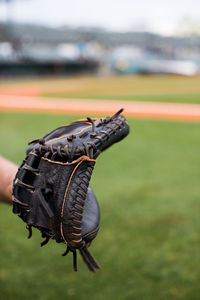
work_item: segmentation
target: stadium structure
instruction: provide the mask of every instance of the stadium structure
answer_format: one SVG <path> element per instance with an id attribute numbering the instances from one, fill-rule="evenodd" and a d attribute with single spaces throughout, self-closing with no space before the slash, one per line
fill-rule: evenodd
<path id="1" fill-rule="evenodd" d="M 57 28 L 8 22 L 0 24 L 0 75 L 18 75 L 29 74 L 33 75 L 38 74 L 72 74 L 84 72 L 114 72 L 122 74 L 125 73 L 168 73 L 188 75 L 193 75 L 199 72 L 200 68 L 200 37 L 165 37 L 155 34 L 147 32 L 112 32 L 96 28 L 73 28 L 67 27 Z"/>

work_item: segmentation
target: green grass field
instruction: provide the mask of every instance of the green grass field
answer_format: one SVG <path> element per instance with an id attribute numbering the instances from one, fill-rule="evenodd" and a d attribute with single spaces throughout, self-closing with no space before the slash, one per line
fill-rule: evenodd
<path id="1" fill-rule="evenodd" d="M 65 249 L 64 245 L 57 244 L 53 241 L 43 248 L 39 246 L 41 240 L 39 232 L 34 231 L 32 239 L 28 241 L 25 225 L 18 217 L 13 214 L 11 206 L 4 204 L 0 204 L 0 299 L 12 300 L 31 299 L 47 300 L 62 299 L 72 299 L 119 300 L 123 299 L 146 300 L 198 300 L 200 293 L 199 281 L 200 277 L 200 200 L 200 187 L 199 183 L 200 173 L 200 158 L 199 154 L 200 140 L 200 124 L 136 120 L 130 119 L 129 123 L 131 128 L 131 133 L 125 140 L 107 151 L 98 158 L 91 184 L 99 200 L 101 211 L 101 226 L 99 234 L 92 244 L 91 251 L 102 266 L 102 270 L 95 275 L 89 273 L 79 256 L 79 273 L 72 272 L 72 259 L 71 255 L 64 258 L 60 255 Z M 1 154 L 19 164 L 24 157 L 28 139 L 44 135 L 49 130 L 81 117 L 10 113 L 0 113 L 0 128 Z"/>
<path id="2" fill-rule="evenodd" d="M 0 93 L 17 93 L 17 95 L 35 93 L 41 96 L 47 97 L 62 98 L 99 99 L 148 101 L 169 102 L 200 103 L 200 76 L 191 77 L 175 76 L 127 76 L 99 77 L 67 77 L 32 79 L 6 80 L 0 82 Z"/>

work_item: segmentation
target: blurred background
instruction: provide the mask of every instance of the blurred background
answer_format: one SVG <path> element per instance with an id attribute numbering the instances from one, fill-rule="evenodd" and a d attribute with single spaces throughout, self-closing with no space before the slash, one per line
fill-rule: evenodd
<path id="1" fill-rule="evenodd" d="M 60 257 L 66 247 L 52 241 L 42 248 L 38 247 L 41 240 L 40 234 L 35 229 L 31 240 L 26 240 L 27 232 L 24 223 L 12 213 L 12 206 L 0 203 L 0 299 L 96 299 L 122 299 L 169 300 L 174 299 L 199 300 L 200 260 L 200 200 L 200 159 L 199 155 L 200 135 L 200 2 L 196 0 L 153 0 L 145 1 L 119 0 L 111 1 L 73 0 L 0 0 L 0 154 L 20 165 L 24 157 L 28 141 L 43 135 L 55 128 L 84 117 L 95 116 L 90 114 L 98 99 L 101 104 L 101 109 L 96 111 L 96 115 L 102 115 L 107 102 L 124 108 L 132 131 L 127 138 L 104 153 L 98 158 L 91 184 L 100 204 L 101 214 L 101 228 L 90 249 L 103 268 L 96 275 L 90 274 L 79 257 L 79 273 L 74 273 L 72 269 L 72 256 Z M 20 99 L 24 99 L 25 106 L 35 101 L 43 102 L 44 111 L 24 110 Z M 69 114 L 63 107 L 68 104 L 83 103 L 86 108 Z M 49 112 L 49 101 L 60 107 L 59 115 L 54 111 Z M 190 119 L 177 117 L 183 109 L 185 113 L 191 109 Z M 153 114 L 145 114 L 145 108 L 153 103 Z M 142 106 L 141 114 L 133 113 L 138 104 Z M 162 106 L 163 111 L 156 118 L 152 116 Z M 173 116 L 173 120 L 164 116 L 165 109 Z M 130 105 L 134 105 L 132 115 L 128 114 Z"/>
<path id="2" fill-rule="evenodd" d="M 0 75 L 3 76 L 27 74 L 31 75 L 44 74 L 71 74 L 85 72 L 99 73 L 103 75 L 108 74 L 126 74 L 167 73 L 189 75 L 196 75 L 200 70 L 200 26 L 199 13 L 200 5 L 197 0 L 187 1 L 170 1 L 163 3 L 159 0 L 152 0 L 148 3 L 144 0 L 138 3 L 128 0 L 108 1 L 95 1 L 87 0 L 81 2 L 77 0 L 72 3 L 64 0 L 55 1 L 39 0 L 0 0 Z"/>

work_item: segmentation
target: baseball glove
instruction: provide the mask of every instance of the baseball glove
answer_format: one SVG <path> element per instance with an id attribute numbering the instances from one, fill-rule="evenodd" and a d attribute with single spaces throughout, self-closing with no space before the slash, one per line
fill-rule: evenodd
<path id="1" fill-rule="evenodd" d="M 47 134 L 42 138 L 30 141 L 26 157 L 19 168 L 14 180 L 13 189 L 13 212 L 19 216 L 27 225 L 26 227 L 29 231 L 29 239 L 32 234 L 32 226 L 39 229 L 44 240 L 40 246 L 46 245 L 50 238 L 66 244 L 67 248 L 63 255 L 66 255 L 70 250 L 73 254 L 73 260 L 74 270 L 77 271 L 77 259 L 76 250 L 78 250 L 90 271 L 95 272 L 95 270 L 100 268 L 88 250 L 88 248 L 95 237 L 99 229 L 100 214 L 98 203 L 89 183 L 96 159 L 100 153 L 114 143 L 119 141 L 125 137 L 129 132 L 129 127 L 125 119 L 121 114 L 122 109 L 111 117 L 107 117 L 103 119 L 93 119 L 89 118 L 77 121 L 66 126 L 60 127 Z"/>

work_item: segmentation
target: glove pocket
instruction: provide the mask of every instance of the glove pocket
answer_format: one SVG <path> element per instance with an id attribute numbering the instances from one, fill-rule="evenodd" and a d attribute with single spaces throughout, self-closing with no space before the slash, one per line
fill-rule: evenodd
<path id="1" fill-rule="evenodd" d="M 96 161 L 85 156 L 81 156 L 80 158 L 70 163 L 55 162 L 45 158 L 42 158 L 40 169 L 42 170 L 41 175 L 45 179 L 44 187 L 47 187 L 51 191 L 45 198 L 49 206 L 54 213 L 54 225 L 55 237 L 58 242 L 62 241 L 72 249 L 79 249 L 82 244 L 82 220 L 89 183 L 95 162 Z"/>

